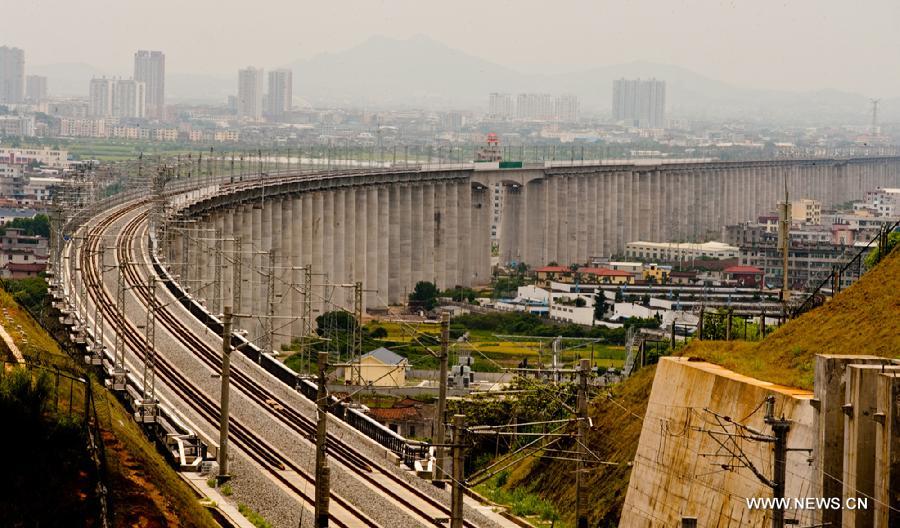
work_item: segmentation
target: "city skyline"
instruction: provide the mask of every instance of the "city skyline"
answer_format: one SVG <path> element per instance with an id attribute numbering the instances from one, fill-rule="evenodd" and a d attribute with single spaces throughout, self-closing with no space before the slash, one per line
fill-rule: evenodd
<path id="1" fill-rule="evenodd" d="M 278 31 L 292 24 L 291 6 L 285 6 L 286 15 L 277 19 L 250 12 L 235 17 L 228 9 L 210 9 L 206 0 L 176 7 L 183 16 L 155 21 L 169 11 L 164 7 L 141 15 L 147 22 L 136 27 L 114 22 L 133 19 L 137 8 L 125 5 L 104 6 L 114 38 L 126 49 L 163 49 L 169 54 L 171 71 L 219 74 L 231 71 L 242 63 L 265 63 L 269 69 L 352 47 L 376 35 L 405 39 L 421 33 L 466 53 L 528 72 L 559 72 L 639 60 L 678 65 L 721 80 L 754 88 L 775 88 L 798 91 L 820 88 L 861 92 L 876 96 L 900 96 L 900 69 L 894 56 L 869 51 L 900 49 L 900 37 L 892 28 L 900 18 L 900 6 L 886 1 L 870 2 L 864 11 L 837 1 L 813 2 L 803 0 L 785 4 L 765 2 L 752 5 L 711 2 L 654 9 L 661 17 L 646 17 L 648 3 L 638 1 L 633 7 L 605 2 L 589 5 L 573 4 L 579 17 L 563 7 L 552 11 L 534 9 L 539 3 L 518 3 L 519 24 L 498 31 L 491 15 L 507 13 L 507 3 L 483 6 L 485 16 L 471 18 L 467 9 L 440 15 L 450 19 L 443 25 L 427 24 L 429 9 L 410 9 L 405 1 L 373 6 L 360 2 L 313 6 L 305 18 L 342 17 L 350 4 L 357 17 L 344 21 L 351 29 L 337 34 L 315 23 L 299 38 L 294 31 Z M 75 50 L 50 48 L 39 36 L 9 22 L 0 22 L 0 30 L 9 44 L 29 50 L 34 65 L 82 61 L 110 71 L 123 66 L 118 48 L 104 46 L 111 36 L 88 38 Z M 94 2 L 58 6 L 58 18 L 69 24 L 90 16 Z M 251 45 L 223 42 L 220 35 L 247 31 L 248 27 L 267 27 Z M 537 40 L 510 38 L 513 30 L 527 32 L 546 27 L 552 30 Z M 605 31 L 582 32 L 602 20 L 617 21 Z M 465 18 L 470 28 L 463 32 L 455 31 L 457 18 Z M 163 23 L 170 28 L 164 39 L 153 31 Z M 212 16 L 214 23 L 197 26 L 190 21 Z M 23 18 L 42 6 L 21 6 Z M 196 45 L 199 41 L 215 43 L 216 48 Z M 796 23 L 815 18 L 815 24 Z M 828 38 L 837 33 L 847 38 Z"/>

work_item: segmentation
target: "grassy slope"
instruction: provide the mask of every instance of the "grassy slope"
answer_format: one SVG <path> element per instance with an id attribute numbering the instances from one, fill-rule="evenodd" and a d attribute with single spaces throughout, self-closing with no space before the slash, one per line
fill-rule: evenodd
<path id="1" fill-rule="evenodd" d="M 115 515 L 113 526 L 182 526 L 213 527 L 218 526 L 207 511 L 199 504 L 194 494 L 143 435 L 124 407 L 98 384 L 94 383 L 95 398 L 103 432 L 109 471 L 110 498 Z M 5 309 L 14 321 L 11 325 L 0 315 L 0 320 L 26 355 L 45 362 L 68 363 L 69 359 L 55 339 L 45 332 L 35 320 L 4 291 L 0 290 L 0 308 Z M 16 323 L 22 327 L 21 334 L 16 327 Z M 26 345 L 21 338 L 27 339 Z"/>
<path id="2" fill-rule="evenodd" d="M 823 306 L 789 322 L 761 342 L 692 342 L 682 354 L 703 358 L 749 376 L 789 386 L 812 389 L 814 356 L 818 353 L 851 354 L 869 354 L 900 358 L 900 266 L 900 251 L 896 251 L 854 285 Z M 606 460 L 624 462 L 633 458 L 640 437 L 641 421 L 601 397 L 592 402 L 591 413 L 594 423 L 589 444 L 593 451 Z M 574 494 L 571 463 L 532 459 L 517 467 L 510 477 L 508 486 L 524 486 L 553 501 L 564 512 L 573 510 Z M 587 480 L 588 500 L 591 505 L 591 526 L 615 526 L 619 519 L 631 471 L 625 466 L 600 466 Z M 636 414 L 644 415 L 655 368 L 641 370 L 612 391 L 616 399 Z"/>
<path id="3" fill-rule="evenodd" d="M 611 390 L 614 400 L 626 409 L 602 397 L 597 398 L 591 403 L 590 414 L 594 425 L 589 434 L 588 444 L 593 452 L 604 461 L 615 462 L 621 465 L 591 465 L 591 472 L 587 474 L 585 485 L 590 512 L 590 526 L 615 526 L 618 522 L 627 489 L 631 469 L 627 464 L 634 458 L 642 424 L 632 413 L 642 416 L 645 411 L 656 367 L 649 367 L 641 370 L 635 375 Z M 573 473 L 574 462 L 532 458 L 516 467 L 509 477 L 507 487 L 523 486 L 557 505 L 567 523 L 571 524 L 575 494 Z"/>
<path id="4" fill-rule="evenodd" d="M 789 322 L 762 341 L 754 343 L 736 342 L 693 342 L 684 350 L 683 354 L 702 358 L 749 376 L 784 385 L 812 389 L 815 354 L 869 354 L 888 357 L 900 357 L 900 282 L 900 251 L 893 251 L 885 260 L 860 279 L 857 284 L 841 293 L 823 306 Z"/>

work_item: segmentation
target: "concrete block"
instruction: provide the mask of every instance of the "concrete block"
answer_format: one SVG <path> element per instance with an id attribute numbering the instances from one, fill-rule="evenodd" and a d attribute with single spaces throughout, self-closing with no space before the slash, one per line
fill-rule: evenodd
<path id="1" fill-rule="evenodd" d="M 900 372 L 891 371 L 879 374 L 877 381 L 876 394 L 875 437 L 874 519 L 872 524 L 876 528 L 887 528 L 900 526 Z"/>
<path id="2" fill-rule="evenodd" d="M 816 408 L 814 427 L 817 433 L 817 439 L 813 456 L 818 471 L 812 491 L 812 496 L 823 497 L 841 497 L 843 493 L 841 480 L 843 472 L 844 434 L 845 419 L 842 408 L 845 403 L 844 372 L 849 364 L 881 363 L 884 359 L 877 356 L 843 355 L 816 355 L 814 390 L 815 398 L 812 402 Z M 842 513 L 838 510 L 822 510 L 820 522 L 839 527 Z"/>
<path id="3" fill-rule="evenodd" d="M 845 502 L 849 499 L 864 499 L 874 497 L 875 490 L 876 404 L 876 393 L 879 377 L 886 371 L 900 371 L 900 366 L 883 365 L 888 360 L 881 360 L 883 364 L 849 364 L 844 372 L 845 388 L 844 423 L 843 484 L 842 495 Z M 868 508 L 842 509 L 842 526 L 846 528 L 867 528 L 873 526 L 874 508 L 871 500 Z"/>

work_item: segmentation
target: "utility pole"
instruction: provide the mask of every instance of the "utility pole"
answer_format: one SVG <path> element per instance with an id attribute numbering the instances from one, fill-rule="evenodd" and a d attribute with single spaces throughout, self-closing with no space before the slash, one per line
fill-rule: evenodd
<path id="1" fill-rule="evenodd" d="M 588 425 L 588 378 L 590 371 L 590 360 L 581 358 L 579 368 L 579 384 L 577 400 L 577 448 L 578 458 L 576 474 L 576 528 L 588 528 L 588 522 L 585 510 L 585 501 L 583 495 L 583 474 L 585 466 Z"/>
<path id="2" fill-rule="evenodd" d="M 330 469 L 327 463 L 326 453 L 327 437 L 327 407 L 326 371 L 328 364 L 328 352 L 318 352 L 318 371 L 316 403 L 317 407 L 316 454 L 315 481 L 315 518 L 314 522 L 316 528 L 324 528 L 328 526 L 329 508 L 329 493 Z"/>
<path id="3" fill-rule="evenodd" d="M 446 438 L 444 422 L 446 411 L 447 385 L 449 353 L 449 328 L 450 320 L 448 311 L 443 311 L 441 315 L 441 342 L 439 380 L 439 392 L 435 428 L 435 438 L 434 443 L 436 447 L 435 456 L 435 464 L 433 480 L 442 484 L 444 479 L 445 451 L 444 443 Z"/>
<path id="4" fill-rule="evenodd" d="M 143 400 L 140 407 L 141 421 L 145 423 L 156 422 L 155 375 L 155 362 L 156 358 L 155 343 L 155 329 L 156 307 L 155 303 L 156 291 L 156 278 L 151 276 L 148 280 L 148 288 L 150 304 L 148 308 L 145 323 L 145 339 L 143 386 Z"/>
<path id="5" fill-rule="evenodd" d="M 352 355 L 350 359 L 351 367 L 351 384 L 361 384 L 361 364 L 360 364 L 362 353 L 363 301 L 363 291 L 362 282 L 354 282 L 354 316 L 356 320 L 356 325 L 353 332 Z"/>
<path id="6" fill-rule="evenodd" d="M 451 511 L 450 528 L 463 528 L 463 483 L 464 477 L 463 444 L 463 436 L 465 424 L 465 415 L 458 414 L 453 417 L 452 454 L 452 466 Z"/>
<path id="7" fill-rule="evenodd" d="M 232 276 L 233 284 L 232 289 L 233 305 L 236 312 L 241 314 L 242 276 L 242 240 L 240 236 L 234 238 L 234 246 L 233 267 Z"/>
<path id="8" fill-rule="evenodd" d="M 266 321 L 264 345 L 262 348 L 273 356 L 275 355 L 274 321 L 275 305 L 275 259 L 276 255 L 274 249 L 268 252 L 268 268 L 266 297 L 267 301 Z M 262 355 L 258 356 L 261 362 Z"/>
<path id="9" fill-rule="evenodd" d="M 764 421 L 772 427 L 774 438 L 774 468 L 772 481 L 773 495 L 776 505 L 773 511 L 772 524 L 773 528 L 785 528 L 784 509 L 779 500 L 784 498 L 785 494 L 787 446 L 787 434 L 790 429 L 790 421 L 785 420 L 783 416 L 778 420 L 774 415 L 775 396 L 769 396 L 766 400 L 766 413 Z"/>
<path id="10" fill-rule="evenodd" d="M 305 362 L 306 366 L 307 376 L 309 374 L 311 359 L 308 348 L 308 340 L 313 331 L 312 324 L 312 274 L 310 265 L 303 266 L 303 303 L 301 309 L 301 324 L 300 355 L 301 359 Z"/>
<path id="11" fill-rule="evenodd" d="M 230 367 L 232 310 L 231 306 L 225 306 L 223 312 L 223 333 L 221 377 L 220 427 L 219 450 L 219 473 L 217 480 L 221 483 L 229 479 L 228 468 L 228 445 L 229 411 Z"/>
<path id="12" fill-rule="evenodd" d="M 784 186 L 784 201 L 779 204 L 779 236 L 779 240 L 782 252 L 782 301 L 786 307 L 790 297 L 788 274 L 790 240 L 791 208 L 789 200 L 787 172 L 785 173 Z"/>
<path id="13" fill-rule="evenodd" d="M 112 385 L 113 390 L 118 391 L 122 391 L 126 389 L 126 378 L 127 370 L 125 364 L 125 347 L 124 336 L 126 323 L 123 316 L 123 320 L 116 330 L 114 345 L 114 361 Z M 117 310 L 124 315 L 125 311 L 125 305 L 124 301 L 125 293 L 125 288 L 124 267 L 128 264 L 125 262 L 120 262 L 117 268 L 117 282 L 116 305 Z"/>

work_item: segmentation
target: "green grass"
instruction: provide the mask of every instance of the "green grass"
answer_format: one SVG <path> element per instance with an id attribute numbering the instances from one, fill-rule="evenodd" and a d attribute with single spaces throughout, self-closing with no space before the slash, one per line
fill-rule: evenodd
<path id="1" fill-rule="evenodd" d="M 487 372 L 498 372 L 503 367 L 516 367 L 522 359 L 527 358 L 532 366 L 536 365 L 538 360 L 548 363 L 551 359 L 550 340 L 508 339 L 498 339 L 492 331 L 477 329 L 467 329 L 476 371 Z M 413 330 L 428 335 L 438 336 L 440 330 L 438 324 L 419 324 L 403 325 L 398 322 L 370 322 L 368 328 L 370 332 L 379 327 L 387 330 L 387 337 L 380 340 L 387 347 L 408 358 L 414 367 L 425 369 L 438 367 L 438 361 L 422 346 L 416 343 L 412 334 Z M 566 362 L 573 362 L 583 358 L 590 359 L 593 351 L 594 364 L 601 367 L 622 367 L 625 359 L 625 347 L 596 342 L 592 347 L 588 345 L 578 349 L 564 351 L 561 359 Z M 563 349 L 577 345 L 577 341 L 562 339 Z M 432 349 L 437 350 L 436 344 Z"/>
<path id="2" fill-rule="evenodd" d="M 561 516 L 553 503 L 540 497 L 537 493 L 527 491 L 524 487 L 508 488 L 506 484 L 509 472 L 502 472 L 496 476 L 476 486 L 474 490 L 495 503 L 507 506 L 512 514 L 525 519 L 533 526 L 540 527 L 553 526 L 563 528 L 570 525 L 560 522 Z"/>
<path id="3" fill-rule="evenodd" d="M 253 524 L 257 528 L 272 528 L 274 527 L 257 512 L 248 506 L 239 502 L 238 507 L 239 512 Z"/>
<path id="4" fill-rule="evenodd" d="M 693 341 L 682 351 L 682 355 L 698 357 L 745 375 L 786 386 L 813 389 L 815 354 L 867 354 L 895 358 L 900 357 L 900 319 L 896 316 L 900 311 L 900 252 L 895 250 L 851 287 L 845 290 L 821 307 L 790 321 L 759 342 L 726 341 Z"/>
<path id="5" fill-rule="evenodd" d="M 114 525 L 119 526 L 145 525 L 148 521 L 171 526 L 212 527 L 218 526 L 207 510 L 202 507 L 191 489 L 168 464 L 134 421 L 129 412 L 99 382 L 91 381 L 108 459 L 110 497 L 114 506 Z M 26 356 L 45 364 L 71 365 L 76 362 L 63 352 L 58 342 L 39 325 L 6 291 L 0 290 L 0 308 L 6 309 L 11 321 L 0 315 L 0 320 Z M 83 401 L 82 391 L 75 390 L 72 405 L 78 409 Z M 68 407 L 68 392 L 62 392 L 61 400 L 64 396 Z"/>

